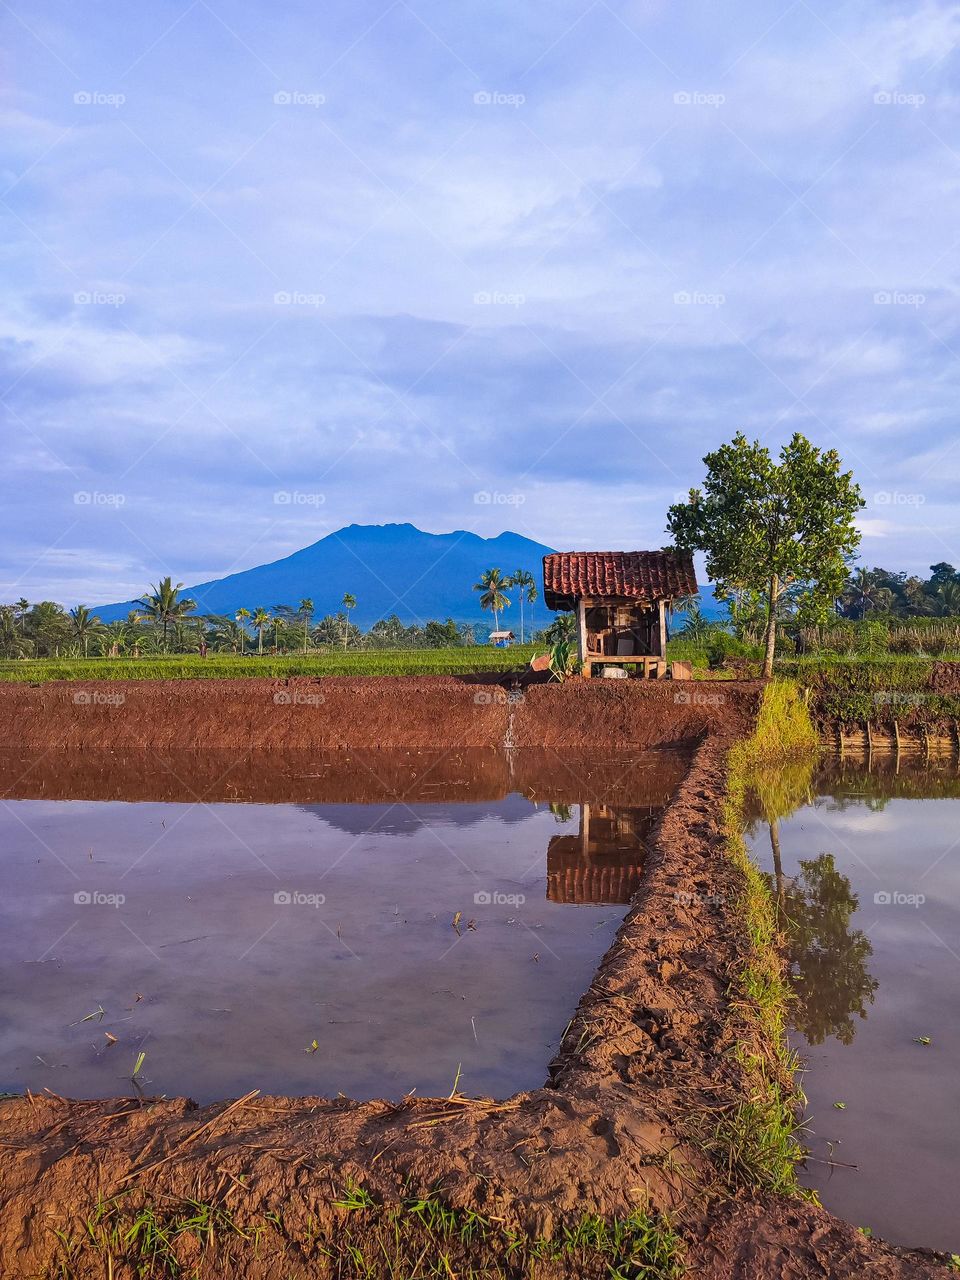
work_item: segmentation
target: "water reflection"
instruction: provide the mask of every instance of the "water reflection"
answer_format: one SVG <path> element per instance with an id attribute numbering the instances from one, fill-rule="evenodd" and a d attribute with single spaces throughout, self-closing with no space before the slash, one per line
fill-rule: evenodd
<path id="1" fill-rule="evenodd" d="M 812 1155 L 802 1177 L 832 1211 L 899 1244 L 923 1244 L 955 1253 L 960 1247 L 955 1191 L 960 1122 L 955 1064 L 960 1054 L 960 1019 L 956 1018 L 960 917 L 960 844 L 956 837 L 960 777 L 955 763 L 921 764 L 875 754 L 872 760 L 804 761 L 779 774 L 755 777 L 748 834 L 752 855 L 770 880 L 788 947 L 794 995 L 792 1039 L 805 1060 L 805 1141 Z"/>
<path id="2" fill-rule="evenodd" d="M 649 835 L 660 811 L 647 807 L 618 807 L 585 803 L 580 806 L 579 833 L 552 836 L 547 851 L 547 897 L 550 901 L 564 903 L 626 904 L 640 887 Z M 569 809 L 566 805 L 560 815 L 552 805 L 558 820 L 569 821 Z"/>

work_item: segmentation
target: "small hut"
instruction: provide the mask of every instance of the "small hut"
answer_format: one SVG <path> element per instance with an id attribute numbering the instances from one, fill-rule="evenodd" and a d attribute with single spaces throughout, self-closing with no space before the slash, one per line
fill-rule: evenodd
<path id="1" fill-rule="evenodd" d="M 638 551 L 630 552 L 568 552 L 546 555 L 543 560 L 544 600 L 551 610 L 575 611 L 577 620 L 578 654 L 585 677 L 591 675 L 593 667 L 608 664 L 635 669 L 637 674 L 654 678 L 666 675 L 667 610 L 677 598 L 696 594 L 698 590 L 691 554 L 677 551 Z"/>
<path id="2" fill-rule="evenodd" d="M 490 632 L 489 639 L 489 643 L 497 647 L 509 647 L 510 643 L 515 640 L 515 634 L 510 630 L 496 630 Z"/>

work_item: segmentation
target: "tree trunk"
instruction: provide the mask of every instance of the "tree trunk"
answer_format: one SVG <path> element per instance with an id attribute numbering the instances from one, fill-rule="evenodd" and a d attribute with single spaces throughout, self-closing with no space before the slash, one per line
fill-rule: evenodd
<path id="1" fill-rule="evenodd" d="M 762 674 L 764 678 L 772 678 L 776 643 L 776 608 L 779 595 L 779 579 L 776 573 L 771 575 L 769 590 L 767 626 L 766 631 L 766 647 Z"/>
<path id="2" fill-rule="evenodd" d="M 521 636 L 520 641 L 522 645 L 524 642 L 524 627 L 523 590 L 521 589 L 519 596 L 520 614 Z"/>
<path id="3" fill-rule="evenodd" d="M 770 842 L 773 858 L 776 889 L 776 899 L 779 912 L 783 911 L 785 896 L 785 889 L 778 819 L 769 823 Z"/>

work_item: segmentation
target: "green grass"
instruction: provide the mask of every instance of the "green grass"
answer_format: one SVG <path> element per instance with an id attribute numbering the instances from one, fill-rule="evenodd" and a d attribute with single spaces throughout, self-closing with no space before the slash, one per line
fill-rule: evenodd
<path id="1" fill-rule="evenodd" d="M 257 657 L 215 653 L 203 658 L 193 654 L 140 658 L 87 658 L 0 660 L 0 680 L 37 683 L 58 680 L 239 678 L 244 677 L 281 678 L 296 676 L 460 675 L 507 671 L 525 668 L 538 649 L 533 645 L 514 646 L 507 650 L 481 646 L 443 649 L 333 651 L 317 654 Z"/>
<path id="2" fill-rule="evenodd" d="M 613 1220 L 591 1213 L 560 1227 L 552 1237 L 532 1237 L 478 1211 L 453 1207 L 436 1195 L 404 1197 L 399 1203 L 381 1204 L 361 1185 L 351 1180 L 328 1206 L 322 1222 L 312 1218 L 299 1234 L 289 1229 L 281 1212 L 269 1212 L 256 1225 L 240 1224 L 235 1214 L 218 1205 L 194 1199 L 168 1200 L 161 1204 L 146 1201 L 134 1190 L 100 1202 L 78 1232 L 55 1231 L 55 1258 L 46 1275 L 64 1280 L 90 1273 L 90 1264 L 99 1264 L 98 1274 L 133 1274 L 141 1280 L 182 1280 L 199 1275 L 231 1274 L 224 1262 L 241 1266 L 253 1257 L 264 1274 L 432 1280 L 454 1277 L 486 1277 L 490 1280 L 534 1280 L 538 1275 L 567 1276 L 585 1280 L 680 1280 L 684 1272 L 684 1242 L 664 1219 L 639 1211 Z"/>
<path id="3" fill-rule="evenodd" d="M 791 995 L 784 968 L 782 943 L 772 894 L 762 873 L 750 858 L 744 838 L 747 794 L 752 774 L 760 768 L 783 767 L 810 755 L 818 739 L 798 689 L 792 682 L 776 680 L 766 686 L 754 734 L 735 744 L 728 755 L 728 789 L 723 811 L 727 855 L 743 874 L 743 890 L 736 909 L 748 935 L 748 955 L 731 993 L 743 1019 L 744 1030 L 733 1052 L 746 1078 L 746 1098 L 694 1123 L 694 1135 L 714 1159 L 731 1191 L 747 1188 L 783 1194 L 802 1194 L 795 1171 L 804 1153 L 795 1133 L 804 1098 L 795 1082 L 798 1062 L 787 1041 L 788 1013 Z"/>

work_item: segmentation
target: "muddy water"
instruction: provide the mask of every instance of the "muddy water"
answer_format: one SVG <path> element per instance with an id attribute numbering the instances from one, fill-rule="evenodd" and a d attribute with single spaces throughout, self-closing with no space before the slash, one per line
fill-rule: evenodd
<path id="1" fill-rule="evenodd" d="M 960 804 L 960 780 L 955 769 L 893 768 L 889 761 L 873 768 L 831 765 L 810 776 L 780 777 L 766 789 L 765 812 L 753 825 L 752 849 L 777 891 L 790 944 L 796 995 L 794 1044 L 807 1063 L 802 1084 L 808 1098 L 806 1142 L 812 1152 L 803 1177 L 831 1211 L 894 1242 L 960 1252 Z"/>
<path id="2" fill-rule="evenodd" d="M 448 1093 L 458 1077 L 462 1092 L 500 1096 L 541 1084 L 563 1031 L 639 884 L 650 830 L 686 770 L 686 756 L 665 751 L 603 761 L 545 753 L 275 757 L 198 756 L 0 759 L 0 1090 L 47 1089 L 76 1098 L 132 1093 L 131 1073 L 140 1054 L 145 1055 L 137 1082 L 144 1092 L 215 1100 L 258 1087 L 266 1092 L 366 1097 Z"/>

